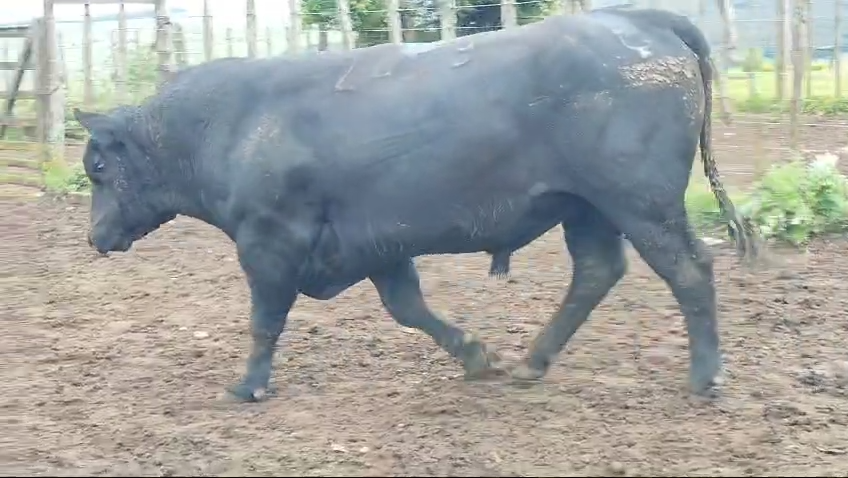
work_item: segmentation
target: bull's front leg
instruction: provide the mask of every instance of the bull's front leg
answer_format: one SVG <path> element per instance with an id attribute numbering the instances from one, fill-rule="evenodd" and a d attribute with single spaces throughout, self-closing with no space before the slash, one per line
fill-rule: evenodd
<path id="1" fill-rule="evenodd" d="M 299 262 L 291 244 L 274 236 L 264 241 L 260 236 L 251 231 L 241 236 L 237 242 L 240 263 L 246 275 L 251 294 L 251 327 L 252 347 L 247 363 L 246 373 L 240 383 L 229 388 L 229 392 L 239 401 L 248 402 L 258 401 L 270 394 L 269 384 L 272 368 L 272 361 L 278 340 L 285 327 L 287 316 L 297 297 L 296 273 Z"/>
<path id="2" fill-rule="evenodd" d="M 370 279 L 375 286 L 384 306 L 399 325 L 418 329 L 431 336 L 435 342 L 452 356 L 460 360 L 464 366 L 466 378 L 473 379 L 506 373 L 500 366 L 501 359 L 496 352 L 490 351 L 480 339 L 447 322 L 435 315 L 425 303 L 420 286 L 419 276 L 411 259 L 387 268 L 381 273 L 372 275 Z"/>

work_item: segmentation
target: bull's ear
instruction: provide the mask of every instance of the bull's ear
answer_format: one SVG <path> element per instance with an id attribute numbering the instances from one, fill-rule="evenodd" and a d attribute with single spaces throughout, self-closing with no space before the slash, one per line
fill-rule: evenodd
<path id="1" fill-rule="evenodd" d="M 90 132 L 93 132 L 93 130 L 102 128 L 107 126 L 109 122 L 108 120 L 108 116 L 103 114 L 92 112 L 84 112 L 77 108 L 73 108 L 73 113 L 75 118 L 84 128 Z"/>
<path id="2" fill-rule="evenodd" d="M 88 131 L 91 136 L 101 142 L 107 142 L 114 139 L 117 126 L 115 120 L 108 115 L 94 112 L 88 112 L 82 111 L 78 108 L 74 108 L 73 113 L 76 120 Z"/>

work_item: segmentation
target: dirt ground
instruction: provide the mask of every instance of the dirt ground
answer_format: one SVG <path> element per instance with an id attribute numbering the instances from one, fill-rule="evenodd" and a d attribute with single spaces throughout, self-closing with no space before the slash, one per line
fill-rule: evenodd
<path id="1" fill-rule="evenodd" d="M 631 250 L 630 272 L 562 354 L 543 384 L 525 390 L 500 382 L 467 383 L 458 365 L 421 333 L 401 328 L 383 311 L 372 287 L 364 282 L 328 303 L 301 299 L 293 312 L 274 364 L 279 395 L 261 404 L 236 404 L 226 399 L 224 388 L 240 378 L 249 346 L 247 290 L 232 246 L 218 230 L 182 217 L 141 241 L 129 253 L 100 258 L 86 247 L 87 207 L 19 193 L 18 199 L 3 198 L 0 237 L 5 332 L 1 335 L 0 474 L 83 476 L 269 475 L 322 476 L 608 476 L 848 476 L 848 280 L 848 241 L 816 242 L 807 253 L 773 249 L 777 265 L 755 272 L 741 268 L 726 245 L 713 246 L 727 381 L 722 398 L 714 403 L 693 402 L 686 393 L 687 340 L 681 316 L 667 288 Z M 569 281 L 570 265 L 557 229 L 515 255 L 511 281 L 488 279 L 485 255 L 421 258 L 418 262 L 429 303 L 437 310 L 485 339 L 511 361 L 517 360 L 559 302 Z M 740 125 L 717 129 L 718 160 L 729 182 L 743 184 L 758 165 L 751 159 L 785 143 L 782 129 Z M 836 150 L 848 143 L 843 127 L 818 126 L 807 129 L 802 139 L 811 149 Z"/>

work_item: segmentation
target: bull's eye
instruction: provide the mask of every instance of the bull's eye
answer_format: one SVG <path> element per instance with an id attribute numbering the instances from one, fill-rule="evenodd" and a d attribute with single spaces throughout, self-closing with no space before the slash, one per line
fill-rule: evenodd
<path id="1" fill-rule="evenodd" d="M 105 166 L 103 162 L 97 161 L 99 162 L 95 162 L 93 169 L 94 172 L 101 172 L 104 170 Z"/>

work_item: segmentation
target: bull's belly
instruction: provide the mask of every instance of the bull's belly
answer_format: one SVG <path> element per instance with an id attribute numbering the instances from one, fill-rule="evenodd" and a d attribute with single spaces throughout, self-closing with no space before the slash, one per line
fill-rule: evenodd
<path id="1" fill-rule="evenodd" d="M 522 248 L 558 224 L 561 219 L 557 216 L 540 217 L 535 215 L 528 215 L 489 229 L 470 230 L 462 228 L 449 231 L 436 239 L 422 244 L 414 249 L 414 256 L 437 254 L 453 254 L 500 251 L 507 250 L 512 251 Z"/>
<path id="2" fill-rule="evenodd" d="M 314 249 L 302 279 L 301 292 L 320 301 L 332 298 L 371 275 L 399 262 L 423 255 L 458 254 L 468 253 L 514 251 L 528 244 L 561 222 L 563 216 L 561 207 L 549 207 L 546 203 L 528 202 L 524 204 L 516 204 L 511 208 L 500 208 L 489 210 L 478 208 L 475 214 L 447 217 L 442 221 L 434 221 L 432 217 L 425 221 L 418 221 L 414 218 L 380 222 L 353 221 L 328 225 Z"/>
<path id="3" fill-rule="evenodd" d="M 435 240 L 389 250 L 372 247 L 358 248 L 358 252 L 349 254 L 342 263 L 334 262 L 334 266 L 327 267 L 327 261 L 322 262 L 322 257 L 312 257 L 309 273 L 304 276 L 300 286 L 300 292 L 316 300 L 330 300 L 375 273 L 393 264 L 423 255 L 456 254 L 483 252 L 513 252 L 525 246 L 558 224 L 559 220 L 551 219 L 546 221 L 530 220 L 519 223 L 515 227 L 470 237 L 466 234 L 458 233 L 449 233 Z"/>
<path id="4" fill-rule="evenodd" d="M 488 206 L 467 208 L 467 213 L 452 217 L 451 221 L 439 225 L 442 227 L 430 227 L 428 232 L 420 235 L 427 240 L 420 241 L 414 249 L 414 255 L 442 254 L 487 252 L 518 249 L 529 243 L 559 223 L 563 216 L 563 197 L 558 195 L 546 195 L 542 196 L 528 196 L 507 201 L 492 202 Z"/>

